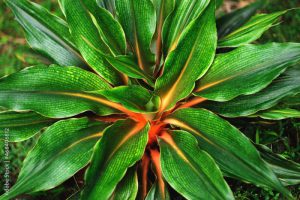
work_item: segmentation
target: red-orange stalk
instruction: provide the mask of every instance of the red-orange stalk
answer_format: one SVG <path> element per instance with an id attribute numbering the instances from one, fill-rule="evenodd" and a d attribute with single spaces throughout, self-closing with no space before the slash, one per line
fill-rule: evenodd
<path id="1" fill-rule="evenodd" d="M 142 164 L 142 192 L 141 196 L 142 194 L 142 199 L 146 199 L 145 198 L 148 192 L 148 174 L 150 163 L 150 159 L 148 155 L 146 154 L 145 153 L 142 159 L 141 166 Z"/>
<path id="2" fill-rule="evenodd" d="M 157 181 L 162 197 L 160 198 L 164 199 L 165 197 L 165 184 L 163 179 L 161 167 L 160 162 L 160 152 L 157 150 L 153 150 L 153 148 L 150 152 L 151 158 L 151 160 L 155 168 L 157 179 Z"/>

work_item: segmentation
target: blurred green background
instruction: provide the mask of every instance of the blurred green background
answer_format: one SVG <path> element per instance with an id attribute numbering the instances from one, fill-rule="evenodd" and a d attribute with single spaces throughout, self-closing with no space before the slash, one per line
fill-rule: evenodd
<path id="1" fill-rule="evenodd" d="M 34 52 L 30 48 L 27 44 L 21 26 L 14 20 L 14 16 L 2 0 L 0 2 L 0 77 L 10 74 L 25 67 L 37 64 L 45 61 Z M 231 122 L 239 127 L 242 124 L 244 128 L 241 130 L 245 133 L 257 143 L 268 145 L 275 152 L 295 161 L 300 162 L 300 146 L 299 142 L 300 128 L 300 121 L 295 119 L 290 119 L 277 122 L 272 122 L 264 120 L 249 120 L 245 122 L 244 120 Z M 273 27 L 263 35 L 259 42 L 264 43 L 271 41 L 280 42 L 300 42 L 300 10 L 295 9 L 290 11 L 282 17 L 279 25 Z M 237 199 L 240 200 L 281 199 L 280 194 L 268 190 L 260 189 L 254 186 L 229 179 L 229 183 L 233 190 Z M 10 144 L 11 151 L 10 155 L 11 165 L 11 175 L 12 183 L 16 181 L 18 173 L 22 165 L 22 161 L 26 155 L 28 151 L 34 144 L 38 135 L 35 138 L 18 144 Z M 78 191 L 76 177 L 74 177 L 56 189 L 38 194 L 34 196 L 25 196 L 20 199 L 64 199 Z M 300 7 L 300 0 L 270 0 L 269 3 L 262 12 L 268 13 L 293 8 Z M 225 3 L 219 11 L 221 14 L 245 5 L 254 0 L 224 0 Z M 63 16 L 58 7 L 57 0 L 34 0 L 58 15 Z M 300 184 L 290 188 L 295 196 L 300 200 Z M 3 175 L 3 169 L 0 167 L 0 185 L 2 185 L 1 180 L 1 175 Z M 3 193 L 2 188 L 0 188 L 0 194 Z"/>

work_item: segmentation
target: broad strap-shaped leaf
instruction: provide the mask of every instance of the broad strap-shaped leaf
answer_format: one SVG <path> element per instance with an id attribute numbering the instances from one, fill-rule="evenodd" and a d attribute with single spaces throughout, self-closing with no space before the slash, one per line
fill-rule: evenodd
<path id="1" fill-rule="evenodd" d="M 128 169 L 125 176 L 123 178 L 118 184 L 114 192 L 110 198 L 110 200 L 135 200 L 138 192 L 138 178 L 137 174 L 136 169 L 137 168 L 133 167 L 129 169 Z"/>
<path id="2" fill-rule="evenodd" d="M 206 152 L 201 150 L 198 146 L 197 140 L 190 133 L 183 131 L 173 131 L 172 133 L 164 132 L 159 138 L 159 144 L 161 152 L 161 158 L 160 156 L 162 171 L 163 175 L 169 184 L 178 192 L 188 199 L 206 200 L 207 199 L 217 199 L 221 200 L 230 199 L 234 199 L 233 195 L 229 187 L 225 181 L 220 170 L 214 161 Z"/>
<path id="3" fill-rule="evenodd" d="M 278 12 L 270 14 L 259 14 L 253 17 L 245 24 L 241 27 L 229 34 L 222 38 L 218 41 L 218 47 L 238 47 L 243 45 L 248 44 L 256 40 L 261 37 L 262 34 L 271 27 L 272 27 L 274 23 L 278 20 L 279 17 L 286 13 L 286 11 L 280 11 L 282 12 Z"/>
<path id="4" fill-rule="evenodd" d="M 300 164 L 287 159 L 280 155 L 276 154 L 273 153 L 268 147 L 261 145 L 256 145 L 256 148 L 259 150 L 262 157 L 272 169 L 274 172 L 284 185 L 295 185 L 300 183 Z"/>
<path id="5" fill-rule="evenodd" d="M 73 116 L 86 111 L 90 110 L 102 115 L 112 114 L 118 112 L 110 106 L 118 106 L 100 95 L 96 95 L 87 93 L 86 92 L 106 89 L 111 88 L 94 74 L 76 67 L 44 66 L 38 66 L 36 67 L 31 67 L 4 78 L 0 79 L 0 105 L 13 111 L 18 111 L 31 110 L 51 118 L 61 118 Z"/>
<path id="6" fill-rule="evenodd" d="M 93 147 L 102 135 L 102 130 L 109 125 L 101 122 L 91 122 L 86 118 L 81 118 L 79 119 L 71 119 L 58 122 L 51 126 L 42 134 L 34 148 L 29 153 L 25 159 L 16 184 L 11 188 L 9 192 L 0 197 L 1 200 L 8 200 L 21 194 L 27 193 L 31 193 L 39 191 L 48 190 L 55 187 L 71 177 L 82 168 L 87 165 L 91 157 Z"/>
<path id="7" fill-rule="evenodd" d="M 169 109 L 176 103 L 190 94 L 194 87 L 195 81 L 201 77 L 208 69 L 212 63 L 215 55 L 216 42 L 215 11 L 215 5 L 213 0 L 212 2 L 203 13 L 200 17 L 193 21 L 183 33 L 178 43 L 178 47 L 172 52 L 168 56 L 165 63 L 163 75 L 157 79 L 155 86 L 155 90 L 162 99 L 161 110 Z"/>
<path id="8" fill-rule="evenodd" d="M 203 78 L 199 81 L 198 85 L 194 91 L 194 94 L 210 100 L 219 101 L 228 101 L 240 95 L 247 95 L 256 93 L 268 85 L 286 69 L 286 67 L 294 64 L 300 61 L 300 44 L 296 43 L 286 43 L 282 44 L 278 43 L 269 43 L 271 44 L 259 45 L 249 45 L 238 48 L 228 53 L 221 54 L 217 56 L 212 66 Z"/>
<path id="9" fill-rule="evenodd" d="M 189 25 L 191 23 L 199 17 L 208 5 L 210 1 L 211 0 L 181 0 L 175 2 L 175 7 L 173 11 L 167 18 L 163 26 L 163 31 L 162 35 L 163 43 L 163 52 L 165 57 L 173 50 L 177 47 L 179 41 L 182 36 L 181 35 Z M 215 4 L 213 0 L 212 3 L 215 7 Z M 215 12 L 213 11 L 209 11 L 213 13 Z"/>
<path id="10" fill-rule="evenodd" d="M 71 66 L 85 67 L 87 66 L 83 59 L 74 46 L 66 23 L 61 19 L 53 15 L 44 8 L 39 5 L 26 0 L 7 0 L 6 3 L 11 8 L 15 15 L 17 20 L 23 27 L 25 31 L 27 40 L 30 46 L 44 55 L 53 60 L 58 64 L 62 65 Z"/>
<path id="11" fill-rule="evenodd" d="M 83 199 L 96 199 L 100 197 L 104 200 L 109 198 L 125 174 L 127 169 L 135 164 L 142 157 L 147 143 L 149 126 L 143 122 L 137 123 L 129 119 L 122 121 L 117 121 L 116 123 L 106 130 L 102 139 L 97 144 L 94 151 L 91 164 L 86 173 L 85 178 L 86 184 L 81 197 Z"/>
<path id="12" fill-rule="evenodd" d="M 55 120 L 53 119 L 44 117 L 33 112 L 17 112 L 8 111 L 4 112 L 0 112 L 0 128 L 1 130 L 8 129 L 8 141 L 13 142 L 20 142 L 28 139 L 32 137 L 44 128 L 49 126 L 55 122 Z M 0 131 L 0 136 L 5 133 L 4 132 Z M 2 140 L 5 137 L 1 137 Z"/>
<path id="13" fill-rule="evenodd" d="M 294 99 L 296 94 L 300 93 L 300 70 L 298 66 L 296 67 L 290 68 L 281 76 L 275 80 L 269 86 L 257 93 L 252 95 L 242 96 L 236 98 L 230 101 L 226 102 L 216 102 L 210 101 L 202 103 L 198 106 L 204 107 L 217 113 L 227 117 L 233 117 L 248 116 L 253 114 L 260 110 L 264 110 L 270 108 L 274 106 L 288 97 L 290 99 Z"/>
<path id="14" fill-rule="evenodd" d="M 59 0 L 60 5 L 65 16 L 73 39 L 77 47 L 84 58 L 90 66 L 94 70 L 103 78 L 113 85 L 122 85 L 124 77 L 120 74 L 112 67 L 108 64 L 102 55 L 98 53 L 95 49 L 90 46 L 87 42 L 88 40 L 96 48 L 100 50 L 104 54 L 112 54 L 109 48 L 101 38 L 97 28 L 94 23 L 91 15 L 81 0 Z"/>
<path id="15" fill-rule="evenodd" d="M 222 38 L 228 34 L 234 31 L 240 27 L 248 21 L 257 11 L 259 9 L 263 7 L 265 3 L 265 0 L 257 0 L 257 1 L 245 7 L 223 16 L 217 20 L 218 36 L 220 38 Z"/>
<path id="16" fill-rule="evenodd" d="M 187 109 L 182 109 L 175 112 L 166 118 L 165 122 L 175 125 L 195 135 L 201 148 L 212 156 L 218 164 L 223 172 L 225 171 L 232 176 L 258 185 L 265 186 L 275 189 L 281 192 L 288 197 L 292 197 L 288 190 L 283 187 L 281 183 L 271 169 L 261 158 L 259 154 L 248 138 L 244 135 L 236 128 L 223 119 L 212 113 L 204 109 L 197 109 L 189 108 Z"/>
<path id="17" fill-rule="evenodd" d="M 136 85 L 133 85 L 129 86 L 120 86 L 109 90 L 105 90 L 97 92 L 113 102 L 122 104 L 123 106 L 132 111 L 139 112 L 155 112 L 158 110 L 159 104 L 159 97 L 154 95 L 146 89 L 143 87 Z"/>
<path id="18" fill-rule="evenodd" d="M 300 110 L 293 109 L 289 108 L 272 108 L 267 110 L 259 112 L 251 116 L 259 117 L 264 119 L 273 120 L 279 120 L 291 118 L 300 118 Z"/>
<path id="19" fill-rule="evenodd" d="M 156 27 L 156 17 L 154 5 L 153 5 L 151 0 L 119 0 L 115 2 L 117 11 L 118 18 L 125 32 L 128 41 L 136 56 L 138 64 L 141 69 L 145 71 L 149 74 L 153 73 L 152 65 L 154 64 L 154 56 L 150 50 L 150 46 Z"/>
<path id="20" fill-rule="evenodd" d="M 126 43 L 125 34 L 121 26 L 118 21 L 114 19 L 114 18 L 110 12 L 104 8 L 99 7 L 96 2 L 96 0 L 82 0 L 82 1 L 95 18 L 98 26 L 99 33 L 101 37 L 103 40 L 111 50 L 114 55 L 124 55 L 126 51 Z"/>
<path id="21" fill-rule="evenodd" d="M 142 79 L 146 80 L 148 84 L 154 87 L 154 82 L 153 78 L 141 69 L 135 61 L 133 57 L 131 56 L 122 56 L 112 57 L 106 56 L 106 59 L 114 68 L 122 73 L 126 74 L 129 77 L 138 79 Z"/>

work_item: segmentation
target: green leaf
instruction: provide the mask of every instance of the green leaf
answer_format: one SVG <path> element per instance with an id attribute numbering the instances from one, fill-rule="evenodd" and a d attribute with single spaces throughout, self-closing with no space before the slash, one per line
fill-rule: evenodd
<path id="1" fill-rule="evenodd" d="M 164 188 L 165 190 L 165 196 L 162 197 L 161 191 L 157 182 L 157 180 L 152 186 L 147 195 L 145 199 L 146 200 L 170 200 L 170 195 L 166 187 Z"/>
<path id="2" fill-rule="evenodd" d="M 8 200 L 21 194 L 33 193 L 39 191 L 48 190 L 55 187 L 71 177 L 82 168 L 87 165 L 90 160 L 93 147 L 102 135 L 102 130 L 109 125 L 101 122 L 91 122 L 86 118 L 82 118 L 78 119 L 73 119 L 57 122 L 46 130 L 41 136 L 34 148 L 29 153 L 25 159 L 16 184 L 11 188 L 9 192 L 0 197 L 1 200 Z"/>
<path id="3" fill-rule="evenodd" d="M 123 73 L 132 78 L 140 79 L 144 79 L 147 81 L 149 85 L 154 86 L 154 83 L 153 78 L 146 73 L 141 69 L 140 69 L 138 65 L 132 57 L 133 56 L 124 56 L 110 57 L 106 56 L 107 61 L 116 69 L 122 73 Z"/>
<path id="4" fill-rule="evenodd" d="M 151 1 L 152 0 L 116 0 L 116 6 L 118 18 L 125 32 L 127 38 L 131 47 L 135 54 L 140 68 L 145 71 L 149 74 L 153 73 L 152 65 L 154 64 L 154 56 L 150 50 L 150 46 L 156 27 L 156 18 L 155 9 Z"/>
<path id="5" fill-rule="evenodd" d="M 183 36 L 181 36 L 184 31 L 189 27 L 190 23 L 193 23 L 202 13 L 208 5 L 210 1 L 208 0 L 181 0 L 175 2 L 175 7 L 173 11 L 167 18 L 163 26 L 162 38 L 163 40 L 163 50 L 164 56 L 167 56 L 169 52 L 170 52 L 176 48 L 179 42 Z M 215 5 L 214 2 L 210 3 Z"/>
<path id="6" fill-rule="evenodd" d="M 26 0 L 7 0 L 6 3 L 11 8 L 15 15 L 17 20 L 23 27 L 25 31 L 27 40 L 30 46 L 44 55 L 54 60 L 57 64 L 69 66 L 73 65 L 80 67 L 86 67 L 86 64 L 83 59 L 77 51 L 73 44 L 67 25 L 64 21 L 56 16 L 51 14 L 48 10 L 39 5 Z"/>
<path id="7" fill-rule="evenodd" d="M 17 112 L 7 111 L 5 112 L 0 112 L 0 129 L 3 130 L 7 129 L 8 130 L 7 135 L 8 133 L 7 137 L 9 142 L 20 142 L 28 139 L 32 137 L 44 128 L 50 126 L 53 122 L 54 124 L 55 120 L 44 117 L 33 112 L 23 112 L 19 113 Z M 1 130 L 1 139 L 5 139 L 5 134 Z"/>
<path id="8" fill-rule="evenodd" d="M 282 101 L 287 97 L 290 99 L 296 99 L 296 97 L 292 97 L 300 92 L 300 71 L 298 66 L 296 67 L 290 68 L 281 76 L 275 80 L 269 86 L 257 93 L 252 95 L 242 96 L 236 98 L 230 101 L 226 102 L 212 102 L 212 101 L 201 103 L 200 106 L 206 108 L 224 116 L 229 117 L 233 117 L 248 116 L 257 112 L 258 111 L 267 109 L 272 107 Z"/>
<path id="9" fill-rule="evenodd" d="M 288 197 L 292 197 L 289 191 L 283 187 L 281 183 L 272 171 L 261 158 L 258 152 L 246 136 L 241 133 L 238 129 L 234 127 L 226 121 L 209 111 L 202 109 L 196 109 L 190 108 L 188 109 L 182 109 L 175 112 L 166 118 L 165 122 L 175 125 L 195 135 L 201 148 L 212 156 L 218 164 L 222 170 L 234 177 L 262 186 L 266 186 L 278 190 Z"/>
<path id="10" fill-rule="evenodd" d="M 216 7 L 217 9 L 221 7 L 223 3 L 223 0 L 216 0 Z"/>
<path id="11" fill-rule="evenodd" d="M 96 0 L 97 4 L 103 8 L 105 8 L 105 9 L 110 11 L 114 16 L 115 14 L 115 9 L 116 11 L 115 4 L 115 0 Z"/>
<path id="12" fill-rule="evenodd" d="M 195 90 L 195 95 L 211 100 L 218 101 L 228 101 L 240 95 L 247 95 L 256 93 L 267 86 L 289 66 L 294 64 L 300 61 L 300 44 L 296 43 L 286 43 L 282 44 L 278 43 L 269 43 L 271 44 L 259 45 L 249 45 L 238 48 L 228 53 L 218 55 L 215 60 L 212 66 L 206 74 L 199 82 Z"/>
<path id="13" fill-rule="evenodd" d="M 225 181 L 220 170 L 212 158 L 204 151 L 200 150 L 196 139 L 190 133 L 183 131 L 174 131 L 171 133 L 164 132 L 159 138 L 159 143 L 161 154 L 161 164 L 163 176 L 174 189 L 188 199 L 206 200 L 209 199 L 217 199 L 221 200 L 226 199 L 234 199 L 233 195 L 229 187 Z"/>
<path id="14" fill-rule="evenodd" d="M 113 194 L 110 198 L 110 200 L 135 200 L 138 192 L 138 180 L 137 173 L 135 167 L 131 167 L 133 168 L 128 169 L 125 176 L 118 184 Z"/>
<path id="15" fill-rule="evenodd" d="M 94 151 L 91 164 L 87 171 L 85 176 L 86 184 L 81 197 L 83 199 L 97 199 L 100 195 L 102 200 L 108 199 L 112 194 L 117 185 L 125 175 L 127 169 L 135 164 L 142 157 L 147 143 L 149 126 L 144 123 L 137 123 L 128 119 L 129 120 L 119 121 L 105 131 L 104 135 L 100 141 L 97 144 Z"/>
<path id="16" fill-rule="evenodd" d="M 92 14 L 94 16 L 98 26 L 97 26 L 100 35 L 103 40 L 108 46 L 111 50 L 114 55 L 124 55 L 126 51 L 126 43 L 125 34 L 121 26 L 117 20 L 115 20 L 111 13 L 105 9 L 98 6 L 96 2 L 96 0 L 85 0 L 81 1 L 86 5 L 87 8 Z"/>
<path id="17" fill-rule="evenodd" d="M 61 118 L 73 116 L 86 111 L 90 110 L 102 115 L 104 115 L 119 112 L 112 108 L 116 106 L 100 95 L 89 94 L 85 92 L 107 89 L 110 87 L 94 74 L 76 67 L 44 66 L 38 66 L 36 67 L 31 67 L 4 78 L 0 79 L 0 105 L 13 111 L 18 111 L 31 110 L 51 118 Z"/>
<path id="18" fill-rule="evenodd" d="M 92 44 L 104 54 L 112 54 L 109 48 L 101 38 L 95 24 L 93 22 L 92 17 L 93 17 L 90 13 L 85 7 L 82 1 L 64 0 L 59 0 L 60 5 L 66 18 L 72 37 L 77 47 L 86 61 L 99 75 L 110 83 L 114 85 L 123 85 L 123 77 L 113 68 L 108 64 L 101 54 L 100 54 L 85 41 L 88 41 Z"/>
<path id="19" fill-rule="evenodd" d="M 221 38 L 234 31 L 247 22 L 257 11 L 259 9 L 263 7 L 265 3 L 265 0 L 257 0 L 257 1 L 245 7 L 223 16 L 217 20 L 218 37 Z"/>
<path id="20" fill-rule="evenodd" d="M 143 112 L 147 111 L 150 112 L 154 112 L 158 110 L 158 106 L 159 106 L 156 99 L 160 97 L 155 96 L 150 92 L 146 89 L 140 86 L 136 85 L 132 85 L 130 86 L 122 86 L 116 87 L 110 90 L 106 90 L 100 91 L 98 93 L 104 96 L 109 100 L 113 102 L 120 103 L 129 110 L 137 112 Z M 148 105 L 152 103 L 154 105 L 150 107 Z"/>
<path id="21" fill-rule="evenodd" d="M 191 23 L 185 30 L 178 43 L 178 47 L 172 52 L 168 56 L 165 63 L 163 75 L 157 79 L 155 86 L 155 91 L 158 93 L 162 100 L 161 110 L 169 109 L 176 104 L 176 102 L 188 96 L 193 90 L 196 80 L 203 76 L 212 63 L 215 54 L 216 42 L 215 12 L 215 4 L 212 2 L 202 15 Z"/>
<path id="22" fill-rule="evenodd" d="M 274 172 L 284 185 L 295 185 L 300 183 L 300 164 L 294 162 L 290 160 L 288 160 L 282 156 L 273 153 L 268 147 L 261 145 L 256 145 L 257 149 L 259 150 L 262 157 L 272 169 Z"/>
<path id="23" fill-rule="evenodd" d="M 262 111 L 252 116 L 258 117 L 257 116 L 264 119 L 273 120 L 280 120 L 290 118 L 300 118 L 300 111 L 295 109 L 285 108 L 280 109 L 280 108 L 277 109 L 273 108 L 275 109 L 271 109 L 263 111 Z"/>
<path id="24" fill-rule="evenodd" d="M 242 46 L 246 44 L 248 44 L 256 40 L 261 37 L 262 34 L 271 27 L 272 27 L 274 23 L 278 20 L 278 18 L 287 12 L 288 11 L 280 11 L 282 12 L 278 12 L 270 14 L 260 14 L 253 17 L 245 24 L 241 27 L 229 34 L 222 38 L 218 41 L 218 47 L 237 47 Z"/>

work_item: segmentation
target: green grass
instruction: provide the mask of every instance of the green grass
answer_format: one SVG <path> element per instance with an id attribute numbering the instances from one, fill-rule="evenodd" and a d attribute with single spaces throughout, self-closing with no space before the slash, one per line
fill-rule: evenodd
<path id="1" fill-rule="evenodd" d="M 277 122 L 272 122 L 264 120 L 235 120 L 231 122 L 239 127 L 246 127 L 241 130 L 249 136 L 252 140 L 258 143 L 265 144 L 272 148 L 273 151 L 295 161 L 300 162 L 300 148 L 299 144 L 300 124 L 300 120 L 285 120 Z M 3 1 L 0 1 L 0 77 L 17 71 L 27 66 L 33 65 L 41 62 L 36 53 L 30 49 L 25 40 L 23 31 L 20 25 L 14 20 L 14 16 L 5 5 Z M 264 34 L 260 41 L 262 43 L 273 41 L 280 42 L 300 42 L 300 10 L 290 10 L 282 19 L 280 25 L 274 27 L 269 31 Z M 229 184 L 233 189 L 235 195 L 238 200 L 257 200 L 266 199 L 278 200 L 282 198 L 278 193 L 267 190 L 261 189 L 252 185 L 233 180 L 229 180 Z M 23 161 L 29 150 L 33 147 L 38 136 L 27 141 L 15 144 L 10 144 L 11 176 L 12 185 L 15 182 Z M 73 194 L 78 190 L 78 183 L 74 177 L 61 186 L 48 192 L 43 192 L 39 193 L 33 197 L 24 196 L 20 199 L 47 199 L 51 200 L 56 199 L 64 199 Z M 272 12 L 291 8 L 300 7 L 300 0 L 270 0 L 270 4 L 264 9 L 264 12 Z M 61 12 L 57 9 L 57 0 L 40 0 L 34 2 L 40 2 L 46 7 L 60 16 L 62 16 Z M 297 199 L 300 199 L 300 185 L 289 187 Z M 3 180 L 1 177 L 4 173 L 0 166 L 0 185 L 3 185 Z M 3 155 L 3 148 L 1 148 L 0 155 Z M 0 188 L 0 193 L 3 193 L 2 188 Z"/>

